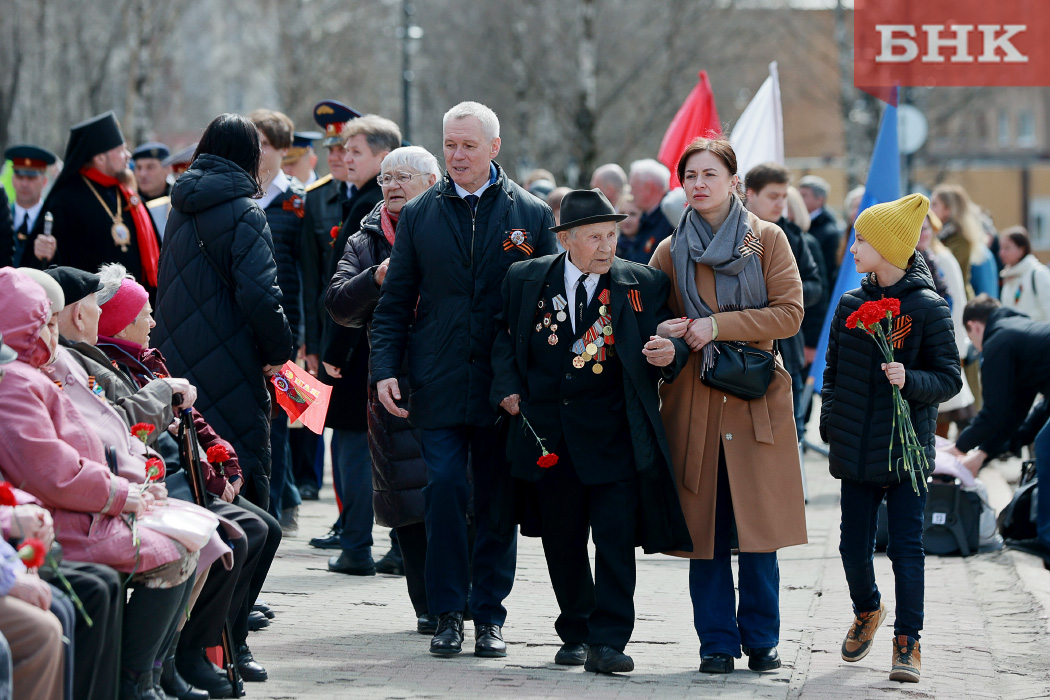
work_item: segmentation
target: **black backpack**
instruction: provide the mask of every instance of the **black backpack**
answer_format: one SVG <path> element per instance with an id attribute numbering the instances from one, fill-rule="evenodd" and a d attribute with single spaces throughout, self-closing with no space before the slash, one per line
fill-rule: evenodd
<path id="1" fill-rule="evenodd" d="M 982 503 L 979 494 L 963 489 L 958 479 L 945 480 L 933 475 L 927 482 L 928 493 L 923 526 L 923 545 L 927 554 L 942 555 L 960 554 L 965 557 L 978 552 Z"/>
<path id="2" fill-rule="evenodd" d="M 969 556 L 978 552 L 980 529 L 980 517 L 983 505 L 979 493 L 965 490 L 957 479 L 946 480 L 943 476 L 930 476 L 927 482 L 928 491 L 923 524 L 923 544 L 925 552 L 932 555 L 955 555 Z M 876 551 L 885 552 L 888 542 L 888 513 L 885 501 L 880 504 L 876 537 Z"/>
<path id="3" fill-rule="evenodd" d="M 1038 483 L 1035 471 L 1035 461 L 1025 461 L 1022 466 L 1021 478 L 1017 489 L 1010 503 L 1003 509 L 998 518 L 999 531 L 1004 538 L 1016 540 L 1030 539 L 1037 537 L 1036 506 Z"/>

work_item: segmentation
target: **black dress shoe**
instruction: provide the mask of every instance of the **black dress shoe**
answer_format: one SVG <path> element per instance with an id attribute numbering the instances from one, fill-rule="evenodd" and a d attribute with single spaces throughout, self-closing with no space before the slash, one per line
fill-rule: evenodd
<path id="1" fill-rule="evenodd" d="M 761 672 L 776 670 L 780 668 L 782 664 L 776 647 L 770 647 L 768 648 L 753 648 L 755 649 L 744 648 L 744 653 L 749 656 L 748 666 L 752 671 Z"/>
<path id="2" fill-rule="evenodd" d="M 399 550 L 392 548 L 374 565 L 377 573 L 401 576 L 405 575 L 402 556 Z"/>
<path id="3" fill-rule="evenodd" d="M 261 613 L 268 619 L 272 620 L 275 616 L 275 614 L 269 606 L 264 603 L 256 602 L 253 606 L 252 611 Z"/>
<path id="4" fill-rule="evenodd" d="M 232 693 L 232 686 L 225 677 L 216 672 L 216 667 L 207 659 L 203 650 L 195 649 L 185 652 L 177 651 L 175 662 L 177 672 L 191 685 L 206 691 L 211 698 L 228 698 Z"/>
<path id="5" fill-rule="evenodd" d="M 249 613 L 248 620 L 248 629 L 253 632 L 260 630 L 269 626 L 269 621 L 265 615 L 260 612 L 254 611 Z"/>
<path id="6" fill-rule="evenodd" d="M 297 486 L 302 500 L 311 501 L 319 500 L 319 491 L 316 485 L 310 483 Z"/>
<path id="7" fill-rule="evenodd" d="M 337 550 L 342 548 L 340 540 L 340 532 L 334 529 L 329 531 L 325 536 L 312 538 L 309 543 L 311 547 L 323 549 L 330 549 Z"/>
<path id="8" fill-rule="evenodd" d="M 487 623 L 475 623 L 475 656 L 486 658 L 501 658 L 507 656 L 507 647 L 502 637 L 501 626 Z"/>
<path id="9" fill-rule="evenodd" d="M 328 564 L 328 568 L 331 572 L 360 576 L 374 576 L 376 572 L 375 562 L 370 557 L 363 560 L 353 560 L 344 552 L 339 555 L 329 558 Z"/>
<path id="10" fill-rule="evenodd" d="M 421 634 L 427 634 L 432 635 L 436 633 L 438 624 L 438 616 L 425 613 L 417 617 L 417 632 Z"/>
<path id="11" fill-rule="evenodd" d="M 236 647 L 234 655 L 238 671 L 242 679 L 247 682 L 261 682 L 267 680 L 268 675 L 264 667 L 255 661 L 250 649 L 247 644 L 241 644 Z"/>
<path id="12" fill-rule="evenodd" d="M 435 655 L 448 656 L 460 653 L 463 639 L 463 615 L 459 612 L 445 613 L 439 616 L 437 630 L 430 644 L 430 652 Z"/>
<path id="13" fill-rule="evenodd" d="M 734 669 L 734 658 L 728 654 L 718 653 L 714 653 L 702 657 L 699 671 L 703 673 L 720 674 L 725 674 L 732 673 Z"/>
<path id="14" fill-rule="evenodd" d="M 588 647 L 584 666 L 586 671 L 606 674 L 617 673 L 626 673 L 634 670 L 634 663 L 631 657 L 607 645 L 592 645 Z"/>
<path id="15" fill-rule="evenodd" d="M 574 666 L 584 665 L 586 661 L 588 653 L 587 645 L 582 643 L 564 643 L 555 655 L 555 664 L 561 665 Z"/>
<path id="16" fill-rule="evenodd" d="M 179 674 L 175 668 L 174 655 L 166 660 L 162 666 L 160 680 L 161 687 L 166 694 L 175 697 L 179 700 L 208 700 L 210 696 L 207 691 L 193 687 Z"/>

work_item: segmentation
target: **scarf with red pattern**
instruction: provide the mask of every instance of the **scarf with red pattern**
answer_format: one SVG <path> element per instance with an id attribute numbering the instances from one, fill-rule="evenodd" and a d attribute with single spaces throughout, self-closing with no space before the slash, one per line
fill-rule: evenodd
<path id="1" fill-rule="evenodd" d="M 387 241 L 393 246 L 395 237 L 396 227 L 398 216 L 391 214 L 384 203 L 381 207 L 380 213 L 381 225 L 383 233 Z"/>
<path id="2" fill-rule="evenodd" d="M 148 210 L 137 193 L 133 191 L 114 177 L 108 176 L 93 168 L 86 166 L 79 171 L 84 177 L 103 187 L 117 187 L 124 199 L 127 208 L 132 215 L 145 285 L 155 289 L 158 283 L 159 246 Z"/>

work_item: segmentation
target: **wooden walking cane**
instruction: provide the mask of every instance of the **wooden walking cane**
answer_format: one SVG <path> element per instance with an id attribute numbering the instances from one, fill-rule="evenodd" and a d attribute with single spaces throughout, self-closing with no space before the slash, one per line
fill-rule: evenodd
<path id="1" fill-rule="evenodd" d="M 194 501 L 198 506 L 207 508 L 207 493 L 205 487 L 198 442 L 192 416 L 191 409 L 184 409 L 180 415 L 180 453 L 183 458 L 183 463 L 193 495 Z M 229 621 L 224 622 L 221 640 L 227 678 L 231 684 L 233 691 L 232 697 L 240 697 L 244 695 L 241 681 L 233 653 L 232 638 Z"/>

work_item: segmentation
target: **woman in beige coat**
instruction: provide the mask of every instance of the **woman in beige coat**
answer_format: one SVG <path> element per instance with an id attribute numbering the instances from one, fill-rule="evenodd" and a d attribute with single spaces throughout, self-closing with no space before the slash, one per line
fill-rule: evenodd
<path id="1" fill-rule="evenodd" d="M 718 341 L 739 341 L 770 351 L 774 341 L 796 334 L 803 316 L 801 280 L 783 230 L 748 213 L 739 199 L 736 156 L 727 140 L 696 139 L 684 152 L 677 167 L 689 204 L 674 234 L 659 245 L 650 264 L 669 275 L 673 286 L 668 303 L 678 319 L 661 325 L 660 334 L 684 338 L 694 353 L 675 383 L 662 386 L 662 408 L 680 499 L 693 542 L 693 552 L 669 552 L 690 559 L 690 592 L 700 644 L 701 672 L 728 673 L 743 650 L 753 671 L 779 669 L 779 572 L 776 555 L 778 548 L 806 543 L 804 503 L 789 376 L 779 362 L 765 396 L 748 401 L 703 384 L 703 370 L 716 360 Z M 730 550 L 739 548 L 739 608 L 736 604 Z"/>

